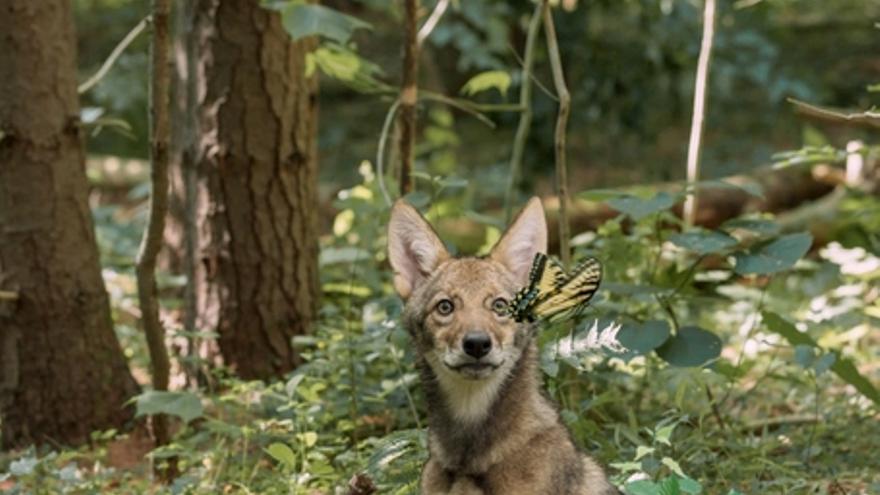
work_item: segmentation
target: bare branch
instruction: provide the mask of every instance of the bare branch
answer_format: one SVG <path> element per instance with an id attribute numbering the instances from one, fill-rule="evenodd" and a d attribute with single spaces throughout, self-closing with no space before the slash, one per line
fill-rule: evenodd
<path id="1" fill-rule="evenodd" d="M 556 181 L 556 192 L 559 199 L 559 225 L 560 259 L 565 266 L 569 266 L 571 254 L 569 243 L 570 239 L 568 211 L 567 159 L 566 148 L 566 135 L 571 103 L 571 97 L 566 84 L 551 8 L 548 0 L 543 0 L 543 13 L 545 34 L 554 83 L 559 102 L 559 107 L 555 131 Z"/>
<path id="2" fill-rule="evenodd" d="M 451 0 L 438 0 L 437 4 L 429 17 L 418 32 L 417 39 L 417 43 L 420 45 L 428 38 L 448 8 Z"/>
<path id="3" fill-rule="evenodd" d="M 418 56 L 419 50 L 417 24 L 418 0 L 405 0 L 405 44 L 400 97 L 399 124 L 401 131 L 399 143 L 399 149 L 401 162 L 400 179 L 400 189 L 401 195 L 405 195 L 412 190 L 412 174 L 416 133 L 416 106 L 418 98 L 417 80 L 418 76 Z"/>
<path id="4" fill-rule="evenodd" d="M 150 21 L 150 17 L 145 17 L 124 37 L 114 49 L 96 73 L 86 81 L 79 85 L 77 89 L 78 93 L 82 94 L 86 92 L 98 83 L 109 71 L 124 51 L 138 36 L 146 27 Z"/>
<path id="5" fill-rule="evenodd" d="M 530 131 L 532 118 L 532 74 L 534 62 L 534 49 L 540 26 L 544 8 L 539 4 L 532 15 L 528 29 L 522 66 L 522 71 L 519 104 L 521 108 L 521 113 L 513 145 L 504 204 L 505 204 L 505 223 L 509 223 L 511 218 L 515 189 L 521 173 L 523 156 L 526 143 Z"/>
<path id="6" fill-rule="evenodd" d="M 699 172 L 702 135 L 704 127 L 705 110 L 709 71 L 714 37 L 716 0 L 705 0 L 704 8 L 702 42 L 698 60 L 695 86 L 693 114 L 687 161 L 687 179 L 689 183 L 694 184 L 694 188 L 685 201 L 683 213 L 685 224 L 689 226 L 694 225 L 697 207 L 697 183 L 699 179 Z"/>
<path id="7" fill-rule="evenodd" d="M 805 115 L 815 117 L 834 122 L 850 123 L 854 124 L 865 125 L 872 127 L 880 127 L 880 112 L 874 110 L 857 113 L 847 113 L 835 110 L 828 109 L 797 100 L 793 98 L 788 98 L 789 102 L 796 106 L 799 112 Z"/>

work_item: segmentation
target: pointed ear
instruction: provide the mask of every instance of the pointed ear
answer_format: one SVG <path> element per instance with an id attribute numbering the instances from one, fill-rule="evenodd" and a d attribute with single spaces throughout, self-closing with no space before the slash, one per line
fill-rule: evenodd
<path id="1" fill-rule="evenodd" d="M 518 282 L 526 284 L 528 280 L 528 276 L 534 257 L 537 252 L 547 253 L 547 226 L 544 212 L 540 199 L 534 196 L 517 216 L 490 253 L 490 257 L 506 266 L 515 276 Z"/>
<path id="2" fill-rule="evenodd" d="M 397 292 L 403 299 L 407 299 L 421 282 L 443 261 L 449 258 L 449 254 L 440 239 L 427 222 L 415 208 L 399 199 L 392 208 L 388 231 L 388 239 L 389 259 L 394 272 L 394 285 Z"/>

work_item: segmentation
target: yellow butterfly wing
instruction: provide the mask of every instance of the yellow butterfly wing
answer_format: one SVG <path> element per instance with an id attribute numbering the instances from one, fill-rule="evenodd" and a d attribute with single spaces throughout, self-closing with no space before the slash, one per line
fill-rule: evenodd
<path id="1" fill-rule="evenodd" d="M 599 286 L 602 275 L 602 268 L 600 262 L 593 258 L 588 258 L 578 265 L 562 284 L 554 290 L 537 298 L 530 308 L 532 315 L 536 318 L 550 318 L 556 315 L 586 304 L 592 298 Z"/>
<path id="2" fill-rule="evenodd" d="M 518 321 L 535 320 L 531 310 L 534 303 L 542 298 L 546 297 L 558 290 L 565 282 L 568 277 L 563 268 L 558 262 L 543 253 L 536 253 L 530 272 L 528 285 L 517 293 L 509 306 L 509 312 Z"/>

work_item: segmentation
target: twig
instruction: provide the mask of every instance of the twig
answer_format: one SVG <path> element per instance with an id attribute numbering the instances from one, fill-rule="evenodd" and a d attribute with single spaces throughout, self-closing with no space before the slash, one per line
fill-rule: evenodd
<path id="1" fill-rule="evenodd" d="M 148 223 L 137 255 L 136 270 L 139 301 L 142 312 L 142 322 L 149 350 L 154 390 L 168 390 L 170 367 L 168 354 L 164 341 L 165 331 L 160 320 L 155 273 L 157 256 L 162 242 L 168 205 L 169 176 L 168 171 L 170 131 L 169 104 L 170 75 L 169 60 L 169 34 L 170 0 L 153 0 L 153 31 L 151 51 L 150 122 L 150 143 L 152 192 L 150 198 Z M 167 416 L 157 414 L 153 419 L 153 434 L 157 446 L 167 444 L 170 439 Z M 172 468 L 162 474 L 167 482 L 173 477 L 174 466 L 172 461 Z"/>
<path id="2" fill-rule="evenodd" d="M 570 261 L 568 203 L 566 140 L 567 125 L 570 112 L 571 99 L 569 91 L 566 85 L 551 8 L 548 0 L 543 0 L 543 11 L 545 35 L 547 42 L 547 46 L 556 92 L 559 99 L 559 109 L 557 117 L 555 134 L 556 176 L 556 192 L 559 199 L 559 211 L 558 224 L 560 256 L 563 265 L 568 266 Z"/>
<path id="3" fill-rule="evenodd" d="M 380 135 L 378 146 L 376 162 L 377 172 L 377 177 L 379 188 L 385 200 L 386 204 L 390 207 L 392 203 L 391 198 L 385 183 L 385 176 L 384 167 L 386 146 L 387 141 L 394 118 L 400 105 L 400 99 L 398 98 L 393 103 L 389 109 L 384 122 Z"/>
<path id="4" fill-rule="evenodd" d="M 417 80 L 418 76 L 418 55 L 419 51 L 417 25 L 418 0 L 405 0 L 405 46 L 402 73 L 402 81 L 400 95 L 399 125 L 401 130 L 399 146 L 401 164 L 400 177 L 400 189 L 401 195 L 405 195 L 412 190 L 412 175 L 416 134 L 416 107 L 418 96 Z"/>
<path id="5" fill-rule="evenodd" d="M 493 121 L 479 111 L 478 106 L 467 101 L 453 98 L 437 93 L 422 90 L 420 98 L 437 101 L 459 109 L 470 114 L 485 124 L 489 127 L 494 129 L 496 125 Z"/>
<path id="6" fill-rule="evenodd" d="M 855 124 L 864 124 L 873 127 L 880 127 L 880 112 L 874 111 L 868 111 L 857 113 L 845 113 L 821 107 L 797 100 L 793 98 L 788 98 L 789 102 L 796 106 L 799 111 L 803 114 L 835 122 L 847 122 Z"/>
<path id="7" fill-rule="evenodd" d="M 429 17 L 418 32 L 417 39 L 417 43 L 420 45 L 428 38 L 448 8 L 451 0 L 439 0 Z"/>
<path id="8" fill-rule="evenodd" d="M 558 103 L 558 99 L 556 95 L 545 86 L 536 75 L 532 73 L 531 76 L 531 81 L 549 98 L 554 101 Z M 512 44 L 508 44 L 509 49 L 519 65 L 522 67 L 524 66 L 524 61 L 522 57 L 517 53 L 515 48 Z"/>
<path id="9" fill-rule="evenodd" d="M 525 44 L 524 59 L 522 66 L 522 72 L 519 102 L 522 109 L 513 145 L 504 203 L 505 207 L 505 223 L 509 223 L 511 219 L 515 190 L 521 171 L 524 152 L 532 121 L 532 73 L 534 62 L 534 50 L 544 8 L 539 4 L 533 13 L 529 25 Z"/>
<path id="10" fill-rule="evenodd" d="M 77 90 L 79 94 L 85 93 L 99 82 L 109 71 L 121 55 L 126 49 L 143 31 L 151 20 L 150 16 L 147 16 L 138 23 L 117 45 L 96 73 L 87 80 L 78 86 Z"/>
<path id="11" fill-rule="evenodd" d="M 725 430 L 726 428 L 726 424 L 724 421 L 719 408 L 718 403 L 715 399 L 708 384 L 704 384 L 704 388 L 713 414 L 718 424 L 720 429 Z"/>
<path id="12" fill-rule="evenodd" d="M 751 432 L 757 432 L 767 428 L 774 428 L 786 425 L 794 425 L 816 423 L 822 420 L 821 416 L 812 414 L 797 414 L 799 415 L 780 416 L 770 417 L 749 422 L 741 426 L 739 430 Z"/>
<path id="13" fill-rule="evenodd" d="M 19 293 L 14 291 L 10 291 L 0 290 L 0 301 L 15 301 L 19 299 Z"/>
<path id="14" fill-rule="evenodd" d="M 701 47 L 698 60 L 695 86 L 693 114 L 687 160 L 687 181 L 695 185 L 692 191 L 686 198 L 683 210 L 683 216 L 686 226 L 694 225 L 697 207 L 697 183 L 699 179 L 699 164 L 704 123 L 707 87 L 712 49 L 714 38 L 716 0 L 704 0 L 703 30 Z"/>

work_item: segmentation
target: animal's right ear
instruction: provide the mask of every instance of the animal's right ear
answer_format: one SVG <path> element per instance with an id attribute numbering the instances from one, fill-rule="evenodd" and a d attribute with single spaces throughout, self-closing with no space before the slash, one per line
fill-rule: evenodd
<path id="1" fill-rule="evenodd" d="M 403 299 L 407 299 L 421 282 L 443 261 L 449 258 L 449 254 L 440 239 L 427 222 L 416 209 L 402 200 L 397 200 L 392 209 L 388 229 L 388 241 L 389 259 L 394 272 L 394 285 L 397 292 Z"/>

